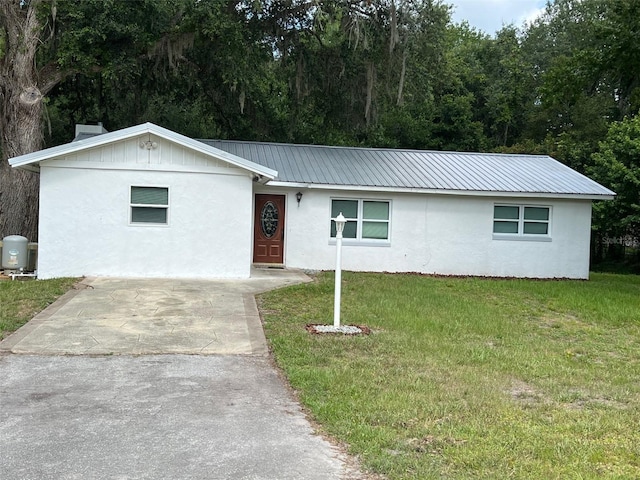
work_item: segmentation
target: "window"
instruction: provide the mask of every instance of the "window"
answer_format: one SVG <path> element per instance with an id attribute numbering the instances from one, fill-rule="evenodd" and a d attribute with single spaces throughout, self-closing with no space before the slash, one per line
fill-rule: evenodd
<path id="1" fill-rule="evenodd" d="M 131 215 L 130 220 L 132 224 L 168 224 L 168 188 L 164 187 L 152 187 L 132 186 L 130 198 L 131 208 Z"/>
<path id="2" fill-rule="evenodd" d="M 337 217 L 341 212 L 347 220 L 343 233 L 343 238 L 361 241 L 388 242 L 389 238 L 390 208 L 390 202 L 386 201 L 353 199 L 333 199 L 331 209 L 331 218 Z M 331 238 L 335 238 L 336 234 L 335 222 L 331 220 Z"/>
<path id="3" fill-rule="evenodd" d="M 550 207 L 517 205 L 495 205 L 494 210 L 493 233 L 500 236 L 549 236 L 550 211 Z"/>

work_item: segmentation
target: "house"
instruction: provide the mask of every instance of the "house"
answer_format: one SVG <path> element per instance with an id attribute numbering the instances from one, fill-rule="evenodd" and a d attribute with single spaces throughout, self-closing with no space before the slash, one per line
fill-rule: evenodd
<path id="1" fill-rule="evenodd" d="M 72 143 L 9 159 L 11 166 L 40 172 L 39 278 L 85 275 L 139 277 L 247 278 L 253 263 L 316 270 L 335 268 L 335 228 L 331 219 L 341 212 L 348 220 L 344 234 L 342 257 L 344 270 L 402 272 L 507 277 L 564 278 L 588 279 L 592 201 L 611 199 L 616 194 L 548 156 L 466 153 L 319 146 L 192 139 L 150 123 L 107 133 L 100 127 L 79 128 Z"/>

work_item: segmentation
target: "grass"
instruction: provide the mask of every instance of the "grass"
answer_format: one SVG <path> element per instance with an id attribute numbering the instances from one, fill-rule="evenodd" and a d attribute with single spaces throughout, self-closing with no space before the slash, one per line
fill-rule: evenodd
<path id="1" fill-rule="evenodd" d="M 66 278 L 52 280 L 0 281 L 0 339 L 4 338 L 9 334 L 21 327 L 37 313 L 45 308 L 61 295 L 70 289 L 78 279 Z"/>
<path id="2" fill-rule="evenodd" d="M 352 453 L 360 457 L 365 468 L 393 479 L 530 478 L 640 478 L 640 276 L 593 273 L 590 281 L 547 281 L 452 278 L 354 273 L 343 274 L 343 324 L 365 324 L 374 330 L 373 335 L 353 337 L 308 334 L 303 327 L 309 323 L 332 323 L 333 274 L 320 274 L 314 283 L 270 292 L 260 298 L 267 336 L 277 361 L 301 399 L 325 432 L 348 444 Z"/>

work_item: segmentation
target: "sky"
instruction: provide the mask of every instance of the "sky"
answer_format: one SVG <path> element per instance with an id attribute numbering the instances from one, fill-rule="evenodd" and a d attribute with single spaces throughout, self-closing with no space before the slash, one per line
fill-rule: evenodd
<path id="1" fill-rule="evenodd" d="M 492 35 L 505 24 L 513 23 L 519 28 L 523 23 L 535 19 L 544 9 L 546 2 L 545 0 L 445 0 L 445 3 L 453 5 L 455 9 L 452 18 L 453 22 L 459 23 L 465 20 L 473 27 L 483 31 L 488 34 Z"/>

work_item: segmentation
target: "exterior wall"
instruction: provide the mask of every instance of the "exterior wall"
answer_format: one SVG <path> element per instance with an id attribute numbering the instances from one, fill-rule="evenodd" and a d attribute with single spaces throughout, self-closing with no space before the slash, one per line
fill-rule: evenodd
<path id="1" fill-rule="evenodd" d="M 38 273 L 40 278 L 67 276 L 173 277 L 208 278 L 245 278 L 249 276 L 252 256 L 254 193 L 286 194 L 284 263 L 289 268 L 332 270 L 335 266 L 335 242 L 330 239 L 331 197 L 390 201 L 390 241 L 384 244 L 356 243 L 345 239 L 342 258 L 344 270 L 432 273 L 436 274 L 552 278 L 588 278 L 591 204 L 589 200 L 555 200 L 494 197 L 332 191 L 318 189 L 269 187 L 254 183 L 249 172 L 149 134 L 41 163 L 41 178 Z M 494 203 L 545 205 L 552 208 L 551 241 L 511 240 L 494 239 L 492 228 Z M 169 225 L 130 225 L 130 186 L 169 187 Z M 303 192 L 301 203 L 297 203 L 295 193 Z"/>
<path id="2" fill-rule="evenodd" d="M 431 258 L 429 268 L 438 273 L 458 275 L 467 274 L 493 276 L 544 278 L 570 278 L 587 279 L 589 275 L 591 216 L 591 201 L 584 201 L 531 199 L 483 198 L 474 199 L 460 197 L 453 199 L 438 197 L 429 200 L 427 208 L 427 225 Z M 524 240 L 495 240 L 492 233 L 493 207 L 495 203 L 542 205 L 551 207 L 550 241 Z M 436 225 L 446 225 L 444 229 L 437 229 Z"/>
<path id="3" fill-rule="evenodd" d="M 502 277 L 559 278 L 588 278 L 591 210 L 591 202 L 587 200 L 559 200 L 454 196 L 450 195 L 380 194 L 302 189 L 304 195 L 298 206 L 295 197 L 296 189 L 266 189 L 270 193 L 288 193 L 285 244 L 285 263 L 288 267 L 324 270 L 335 268 L 335 246 L 330 240 L 330 219 L 331 198 L 361 198 L 391 201 L 391 237 L 389 245 L 381 246 L 343 244 L 342 265 L 344 270 L 363 271 L 413 272 L 450 275 L 468 275 Z M 551 241 L 499 240 L 493 238 L 493 207 L 495 203 L 543 205 L 552 207 Z"/>
<path id="4" fill-rule="evenodd" d="M 137 140 L 88 151 L 81 155 L 41 163 L 41 178 L 38 273 L 40 278 L 68 276 L 83 276 L 226 278 L 245 278 L 250 276 L 251 244 L 252 181 L 248 172 L 204 157 L 160 139 L 151 139 L 157 142 L 156 148 L 151 150 L 141 149 Z M 169 187 L 168 225 L 130 225 L 130 189 L 131 185 Z"/>

